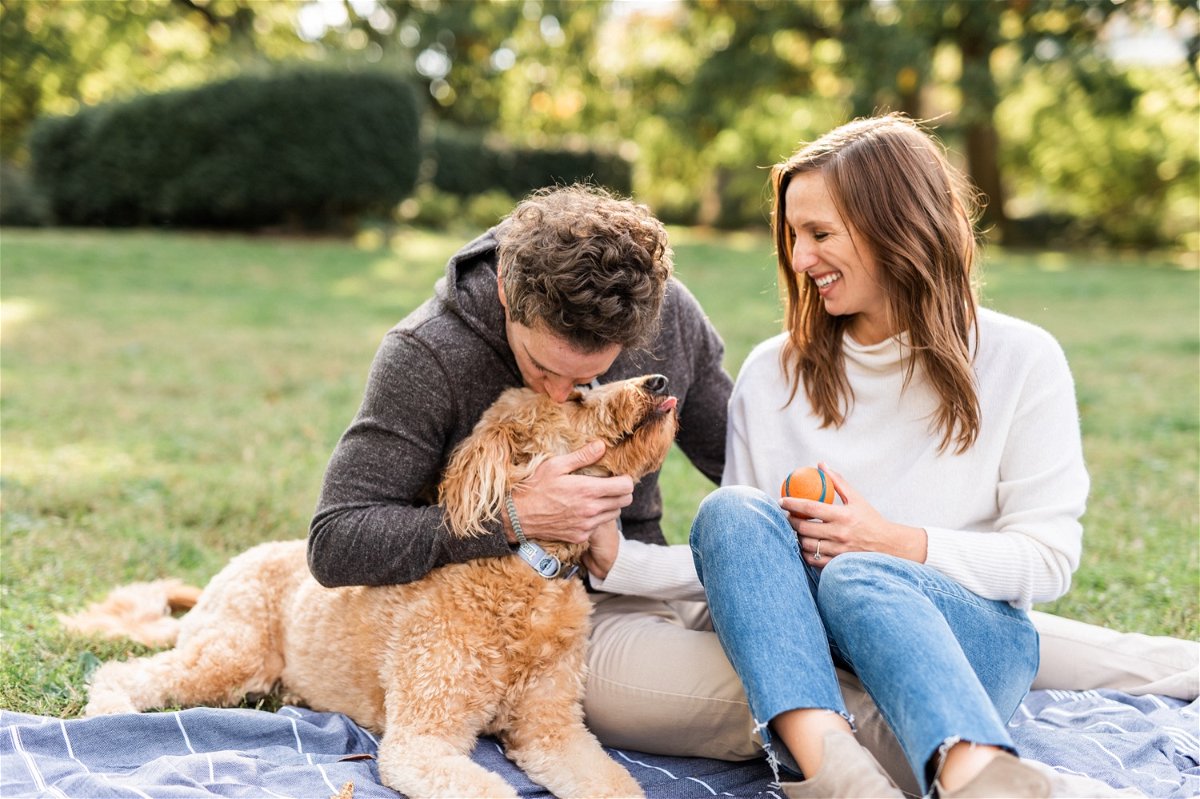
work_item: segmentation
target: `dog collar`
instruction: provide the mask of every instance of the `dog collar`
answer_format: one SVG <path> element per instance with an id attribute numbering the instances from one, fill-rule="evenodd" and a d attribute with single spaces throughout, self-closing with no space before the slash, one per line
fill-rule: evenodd
<path id="1" fill-rule="evenodd" d="M 563 564 L 559 558 L 550 554 L 538 544 L 527 539 L 517 515 L 511 492 L 504 497 L 508 515 L 519 544 L 515 553 L 542 577 L 548 579 L 562 578 L 569 579 L 578 572 L 578 565 Z"/>

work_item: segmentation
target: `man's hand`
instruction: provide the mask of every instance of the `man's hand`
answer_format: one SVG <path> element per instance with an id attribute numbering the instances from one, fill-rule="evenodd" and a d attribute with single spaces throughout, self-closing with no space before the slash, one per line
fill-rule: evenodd
<path id="1" fill-rule="evenodd" d="M 595 441 L 574 452 L 550 458 L 541 464 L 512 496 L 523 530 L 528 538 L 584 543 L 600 525 L 616 522 L 622 509 L 632 503 L 634 482 L 629 476 L 597 477 L 578 475 L 571 473 L 599 460 L 606 450 L 603 441 Z M 504 527 L 511 543 L 517 541 L 506 518 Z"/>

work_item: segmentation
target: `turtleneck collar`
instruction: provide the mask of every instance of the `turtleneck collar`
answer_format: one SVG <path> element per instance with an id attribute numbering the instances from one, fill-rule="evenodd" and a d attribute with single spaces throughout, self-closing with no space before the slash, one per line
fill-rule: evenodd
<path id="1" fill-rule="evenodd" d="M 868 371 L 881 372 L 892 371 L 902 366 L 905 356 L 911 354 L 908 331 L 904 331 L 881 342 L 868 345 L 860 344 L 847 332 L 843 337 L 843 351 L 846 361 Z"/>

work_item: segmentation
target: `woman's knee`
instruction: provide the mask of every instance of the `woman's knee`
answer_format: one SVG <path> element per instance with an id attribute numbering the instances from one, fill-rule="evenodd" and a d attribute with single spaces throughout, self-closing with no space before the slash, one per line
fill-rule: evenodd
<path id="1" fill-rule="evenodd" d="M 759 534 L 775 535 L 785 529 L 790 530 L 785 514 L 776 502 L 759 489 L 745 486 L 727 486 L 716 489 L 701 502 L 691 528 L 690 539 L 693 549 L 707 550 L 720 547 L 725 544 L 733 544 L 743 549 Z"/>
<path id="2" fill-rule="evenodd" d="M 699 571 L 704 561 L 714 562 L 725 557 L 743 558 L 750 554 L 767 557 L 772 552 L 798 551 L 796 536 L 778 502 L 759 489 L 743 486 L 726 486 L 715 490 L 702 501 L 691 528 L 690 544 Z"/>
<path id="3" fill-rule="evenodd" d="M 912 563 L 893 556 L 872 552 L 852 552 L 839 555 L 831 559 L 821 572 L 818 593 L 818 602 L 821 607 L 845 612 L 855 607 L 871 608 L 882 595 L 892 594 L 914 588 L 917 575 Z"/>

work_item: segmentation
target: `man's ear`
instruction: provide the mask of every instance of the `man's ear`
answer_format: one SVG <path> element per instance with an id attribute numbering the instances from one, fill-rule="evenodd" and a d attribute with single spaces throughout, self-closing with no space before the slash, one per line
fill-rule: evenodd
<path id="1" fill-rule="evenodd" d="M 497 264 L 497 283 L 499 300 L 503 308 L 507 311 L 507 301 L 502 273 L 500 266 Z"/>

